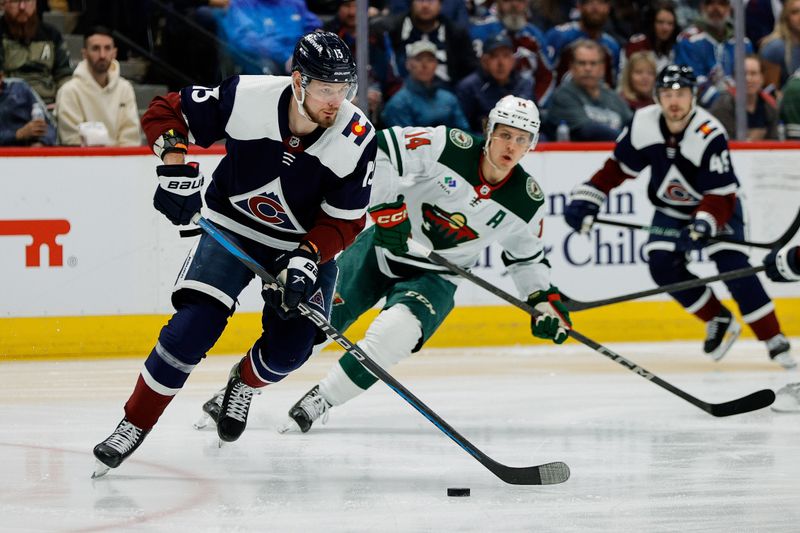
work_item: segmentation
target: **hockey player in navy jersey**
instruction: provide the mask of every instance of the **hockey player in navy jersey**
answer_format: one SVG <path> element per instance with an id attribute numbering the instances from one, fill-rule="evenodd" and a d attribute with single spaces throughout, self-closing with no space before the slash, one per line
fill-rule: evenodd
<path id="1" fill-rule="evenodd" d="M 652 234 L 644 248 L 653 280 L 660 286 L 697 278 L 687 270 L 688 252 L 703 248 L 720 272 L 749 267 L 748 257 L 735 246 L 719 242 L 709 243 L 708 238 L 722 234 L 741 240 L 745 238 L 742 204 L 737 195 L 739 184 L 732 166 L 725 130 L 715 118 L 696 104 L 696 79 L 690 66 L 669 65 L 659 73 L 656 83 L 656 104 L 638 110 L 617 141 L 612 155 L 590 181 L 575 188 L 565 209 L 565 221 L 577 231 L 588 231 L 611 189 L 636 176 L 648 166 L 652 169 L 647 193 L 656 210 L 651 225 L 680 230 L 681 236 L 676 238 Z M 789 352 L 789 342 L 782 333 L 771 301 L 757 277 L 754 275 L 725 282 L 744 318 L 759 340 L 765 341 L 770 359 L 789 369 L 797 366 Z M 670 293 L 684 308 L 708 324 L 704 350 L 714 360 L 722 359 L 741 330 L 731 313 L 716 297 L 709 286 Z"/>
<path id="2" fill-rule="evenodd" d="M 779 250 L 773 250 L 766 256 L 763 262 L 766 267 L 765 272 L 770 279 L 777 282 L 791 282 L 800 281 L 800 246 L 787 246 Z M 777 412 L 800 413 L 800 382 L 792 382 L 776 390 L 776 401 L 770 406 L 772 410 Z"/>
<path id="3" fill-rule="evenodd" d="M 489 243 L 495 242 L 503 247 L 502 259 L 522 298 L 543 314 L 531 320 L 531 333 L 560 344 L 566 340 L 572 322 L 556 288 L 550 284 L 550 266 L 545 256 L 542 236 L 545 195 L 535 180 L 518 163 L 537 143 L 540 124 L 538 109 L 532 101 L 510 95 L 502 98 L 488 114 L 486 141 L 461 130 L 448 128 L 396 127 L 380 131 L 375 181 L 370 211 L 375 224 L 360 235 L 339 258 L 342 268 L 331 318 L 333 326 L 343 331 L 385 296 L 385 304 L 358 345 L 386 370 L 419 350 L 443 322 L 454 306 L 454 296 L 459 278 L 443 268 L 409 252 L 407 239 L 412 238 L 464 268 L 471 268 Z M 349 353 L 345 353 L 321 382 L 305 394 L 289 412 L 290 419 L 281 431 L 299 430 L 305 432 L 333 406 L 341 405 L 370 388 L 378 380 Z M 220 392 L 202 407 L 214 419 L 219 410 Z"/>
<path id="4" fill-rule="evenodd" d="M 235 441 L 244 430 L 253 391 L 281 380 L 308 360 L 318 332 L 310 320 L 300 316 L 297 307 L 301 301 L 328 317 L 338 270 L 332 257 L 349 245 L 364 227 L 378 142 L 372 125 L 350 101 L 357 86 L 355 61 L 346 45 L 333 33 L 315 32 L 302 37 L 294 49 L 291 77 L 261 76 L 234 76 L 215 88 L 193 86 L 154 100 L 142 120 L 150 144 L 164 163 L 156 168 L 160 184 L 154 196 L 154 206 L 176 225 L 188 224 L 196 211 L 223 228 L 242 249 L 285 283 L 283 290 L 271 285 L 264 286 L 263 332 L 243 358 L 231 370 L 218 423 L 220 440 Z M 211 238 L 203 234 L 182 267 L 171 298 L 176 311 L 159 335 L 158 342 L 147 358 L 117 429 L 94 449 L 99 476 L 118 466 L 138 447 L 195 367 L 218 339 L 235 309 L 237 297 L 253 278 L 253 274 Z M 221 138 L 226 140 L 226 154 L 219 164 L 201 201 L 203 177 L 196 165 L 184 162 L 190 140 L 205 148 Z"/>

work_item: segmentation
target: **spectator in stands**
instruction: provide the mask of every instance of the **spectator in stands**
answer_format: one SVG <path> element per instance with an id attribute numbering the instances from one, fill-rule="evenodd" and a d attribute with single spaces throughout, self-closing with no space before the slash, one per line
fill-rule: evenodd
<path id="1" fill-rule="evenodd" d="M 623 68 L 619 86 L 619 92 L 632 111 L 656 103 L 654 99 L 655 80 L 657 72 L 655 54 L 650 51 L 640 51 L 631 55 Z"/>
<path id="2" fill-rule="evenodd" d="M 5 57 L 3 68 L 7 75 L 25 80 L 47 104 L 53 104 L 58 88 L 68 81 L 72 73 L 69 55 L 59 31 L 50 25 L 40 21 L 35 0 L 5 0 L 5 10 L 0 22 L 0 34 Z"/>
<path id="3" fill-rule="evenodd" d="M 747 126 L 746 139 L 739 139 L 736 134 L 735 101 L 735 88 L 731 88 L 719 96 L 711 107 L 709 111 L 718 118 L 728 132 L 729 139 L 755 141 L 768 139 L 773 140 L 778 140 L 778 124 L 779 120 L 776 100 L 770 94 L 764 91 L 764 80 L 759 59 L 757 55 L 750 55 L 745 60 L 746 96 Z"/>
<path id="4" fill-rule="evenodd" d="M 789 78 L 783 88 L 783 94 L 780 101 L 779 112 L 780 120 L 784 123 L 786 132 L 786 138 L 790 140 L 800 140 L 800 69 Z"/>
<path id="5" fill-rule="evenodd" d="M 369 111 L 372 120 L 378 116 L 384 97 L 388 99 L 401 87 L 403 82 L 397 69 L 395 57 L 388 34 L 384 31 L 371 29 L 369 33 L 368 53 L 369 53 L 367 106 L 358 106 Z M 356 0 L 341 0 L 335 17 L 322 26 L 324 30 L 337 34 L 355 54 L 356 47 Z"/>
<path id="6" fill-rule="evenodd" d="M 531 0 L 530 5 L 532 15 L 531 20 L 533 24 L 545 31 L 557 26 L 567 23 L 574 19 L 578 18 L 576 4 L 577 0 Z"/>
<path id="7" fill-rule="evenodd" d="M 606 56 L 604 60 L 604 77 L 607 84 L 611 87 L 616 86 L 617 77 L 620 54 L 620 46 L 614 38 L 603 30 L 608 21 L 611 5 L 610 0 L 578 0 L 578 7 L 580 14 L 579 20 L 561 25 L 551 29 L 545 35 L 547 50 L 551 65 L 555 68 L 557 84 L 560 84 L 565 75 L 571 70 L 572 50 L 571 44 L 580 39 L 590 39 L 599 43 Z"/>
<path id="8" fill-rule="evenodd" d="M 305 0 L 307 6 L 309 10 L 318 15 L 325 20 L 332 16 L 336 15 L 342 0 Z M 368 5 L 368 16 L 370 18 L 384 14 L 388 14 L 389 10 L 385 0 L 369 0 Z"/>
<path id="9" fill-rule="evenodd" d="M 595 40 L 583 39 L 574 42 L 572 53 L 573 58 L 570 70 L 570 78 L 566 79 L 554 92 L 545 122 L 546 132 L 550 138 L 555 138 L 554 132 L 560 121 L 564 120 L 569 128 L 571 140 L 586 141 L 614 141 L 632 116 L 631 110 L 620 95 L 603 84 L 605 54 L 601 46 Z"/>
<path id="10" fill-rule="evenodd" d="M 107 28 L 97 27 L 84 35 L 83 59 L 76 68 L 72 79 L 59 89 L 56 100 L 56 111 L 59 143 L 63 145 L 106 146 L 137 146 L 141 144 L 138 111 L 133 87 L 130 82 L 120 76 L 120 68 L 116 58 L 117 51 L 113 37 Z"/>
<path id="11" fill-rule="evenodd" d="M 473 133 L 483 135 L 486 120 L 490 111 L 503 96 L 511 95 L 533 100 L 533 83 L 531 79 L 523 76 L 515 69 L 514 45 L 508 35 L 502 31 L 485 41 L 482 45 L 481 67 L 461 81 L 457 87 L 456 94 Z"/>
<path id="12" fill-rule="evenodd" d="M 471 48 L 470 38 L 466 28 L 454 24 L 441 14 L 441 0 L 412 0 L 409 14 L 389 17 L 380 24 L 379 29 L 385 29 L 389 34 L 396 56 L 400 74 L 405 77 L 408 73 L 405 69 L 408 47 L 416 41 L 426 40 L 436 44 L 438 64 L 436 78 L 450 88 L 477 68 L 478 60 L 474 54 L 468 53 Z"/>
<path id="13" fill-rule="evenodd" d="M 473 24 L 470 29 L 474 47 L 479 58 L 483 55 L 482 44 L 501 32 L 505 32 L 513 42 L 516 59 L 515 71 L 519 71 L 523 77 L 532 79 L 534 83 L 534 97 L 518 95 L 535 101 L 540 108 L 545 107 L 555 85 L 554 76 L 545 49 L 543 32 L 529 21 L 528 0 L 496 0 L 495 5 L 495 13 Z"/>
<path id="14" fill-rule="evenodd" d="M 745 8 L 744 14 L 746 35 L 758 51 L 762 45 L 762 40 L 773 31 L 779 16 L 781 12 L 789 2 L 785 0 L 748 0 L 744 2 Z"/>
<path id="15" fill-rule="evenodd" d="M 35 146 L 54 145 L 56 138 L 56 130 L 44 112 L 44 104 L 29 85 L 21 79 L 5 79 L 0 61 L 0 146 Z M 43 118 L 36 118 L 32 116 L 35 107 Z"/>
<path id="16" fill-rule="evenodd" d="M 420 40 L 409 45 L 406 66 L 409 73 L 404 86 L 387 102 L 382 114 L 383 125 L 387 127 L 396 126 L 436 126 L 443 125 L 468 130 L 469 125 L 455 95 L 441 86 L 435 75 L 438 62 L 436 44 L 426 40 Z"/>
<path id="17" fill-rule="evenodd" d="M 674 63 L 675 52 L 674 50 L 677 38 L 680 33 L 680 29 L 678 25 L 675 4 L 670 0 L 659 0 L 649 6 L 644 13 L 644 31 L 630 37 L 625 47 L 622 61 L 623 67 L 628 58 L 633 54 L 642 51 L 651 51 L 655 54 L 656 62 L 656 71 L 659 72 L 666 66 Z"/>
<path id="18" fill-rule="evenodd" d="M 446 19 L 450 21 L 457 26 L 464 28 L 468 28 L 469 24 L 469 14 L 464 0 L 441 0 L 441 15 Z M 405 14 L 411 10 L 412 0 L 388 0 L 388 4 L 389 12 L 395 14 Z"/>
<path id="19" fill-rule="evenodd" d="M 720 92 L 733 84 L 734 52 L 735 41 L 731 18 L 731 8 L 729 0 L 701 0 L 701 17 L 696 23 L 685 30 L 678 38 L 675 50 L 675 63 L 691 66 L 696 74 L 699 87 L 698 104 L 708 108 Z M 749 40 L 745 39 L 746 54 L 754 53 Z"/>
<path id="20" fill-rule="evenodd" d="M 229 45 L 229 50 L 240 65 L 243 74 L 264 74 L 289 75 L 289 63 L 296 43 L 301 36 L 322 26 L 320 19 L 307 9 L 304 0 L 230 0 L 228 10 L 220 22 L 221 39 Z"/>
<path id="21" fill-rule="evenodd" d="M 786 82 L 790 74 L 800 68 L 800 0 L 786 0 L 773 32 L 763 39 L 760 50 L 766 87 L 772 86 L 780 97 L 782 87 Z"/>

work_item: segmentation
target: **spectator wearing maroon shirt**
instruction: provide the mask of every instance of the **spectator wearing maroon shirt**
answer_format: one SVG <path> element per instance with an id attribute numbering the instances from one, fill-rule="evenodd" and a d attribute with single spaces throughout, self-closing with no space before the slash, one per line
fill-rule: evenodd
<path id="1" fill-rule="evenodd" d="M 681 30 L 678 24 L 675 5 L 671 0 L 661 0 L 652 4 L 650 8 L 645 11 L 644 18 L 644 32 L 631 36 L 625 47 L 622 61 L 623 65 L 633 53 L 644 51 L 651 51 L 655 54 L 656 64 L 656 71 L 660 72 L 665 66 L 674 63 L 674 49 L 677 38 Z"/>
<path id="2" fill-rule="evenodd" d="M 620 94 L 633 111 L 655 103 L 654 96 L 655 81 L 657 73 L 655 55 L 650 51 L 641 51 L 632 54 L 623 68 L 619 89 Z"/>

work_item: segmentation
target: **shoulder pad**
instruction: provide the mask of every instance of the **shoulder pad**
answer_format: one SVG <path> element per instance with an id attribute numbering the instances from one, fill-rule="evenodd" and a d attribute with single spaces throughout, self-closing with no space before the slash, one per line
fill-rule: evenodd
<path id="1" fill-rule="evenodd" d="M 640 109 L 635 112 L 632 119 L 630 136 L 632 148 L 639 149 L 659 143 L 663 143 L 664 139 L 659 126 L 659 122 L 661 115 L 661 109 L 659 105 L 655 104 Z"/>

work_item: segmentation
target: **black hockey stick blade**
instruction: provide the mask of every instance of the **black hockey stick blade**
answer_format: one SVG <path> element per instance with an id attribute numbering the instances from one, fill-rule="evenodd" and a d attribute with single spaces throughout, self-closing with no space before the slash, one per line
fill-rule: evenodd
<path id="1" fill-rule="evenodd" d="M 591 301 L 580 301 L 568 296 L 562 290 L 561 297 L 570 313 L 628 301 L 669 292 L 675 292 L 705 285 L 717 281 L 725 281 L 755 274 L 766 269 L 764 265 L 742 268 L 703 278 L 692 279 L 613 297 Z"/>
<path id="2" fill-rule="evenodd" d="M 721 242 L 751 247 L 760 248 L 771 249 L 782 246 L 790 241 L 800 228 L 800 209 L 790 225 L 784 233 L 777 239 L 773 241 L 761 243 L 757 242 L 745 241 L 731 238 L 724 235 L 719 235 L 708 239 L 712 242 Z M 602 224 L 633 229 L 643 230 L 653 234 L 677 237 L 680 233 L 679 231 L 671 228 L 666 228 L 625 222 L 602 218 L 597 218 L 594 222 Z"/>
<path id="3" fill-rule="evenodd" d="M 545 485 L 561 483 L 567 480 L 570 475 L 569 467 L 562 461 L 527 467 L 512 467 L 496 462 L 471 443 L 366 354 L 359 346 L 351 341 L 335 328 L 321 315 L 303 303 L 297 307 L 301 314 L 310 320 L 319 329 L 335 342 L 354 356 L 371 372 L 411 405 L 441 431 L 490 471 L 503 481 L 510 484 L 527 485 Z M 206 233 L 265 282 L 280 284 L 280 282 L 226 236 L 223 231 L 197 213 L 192 220 L 206 232 Z"/>
<path id="4" fill-rule="evenodd" d="M 709 413 L 716 417 L 725 417 L 749 412 L 764 408 L 772 404 L 776 398 L 774 391 L 769 389 L 762 389 L 741 398 L 718 404 L 707 404 Z"/>
<path id="5" fill-rule="evenodd" d="M 569 336 L 638 375 L 680 397 L 711 415 L 719 417 L 744 413 L 765 407 L 773 403 L 775 396 L 772 390 L 762 390 L 739 399 L 719 404 L 712 404 L 703 401 L 680 389 L 599 343 L 571 328 Z M 482 278 L 451 262 L 442 256 L 411 239 L 408 247 L 415 253 L 428 258 L 435 263 L 472 282 L 532 316 L 540 315 L 533 307 L 492 284 Z"/>

